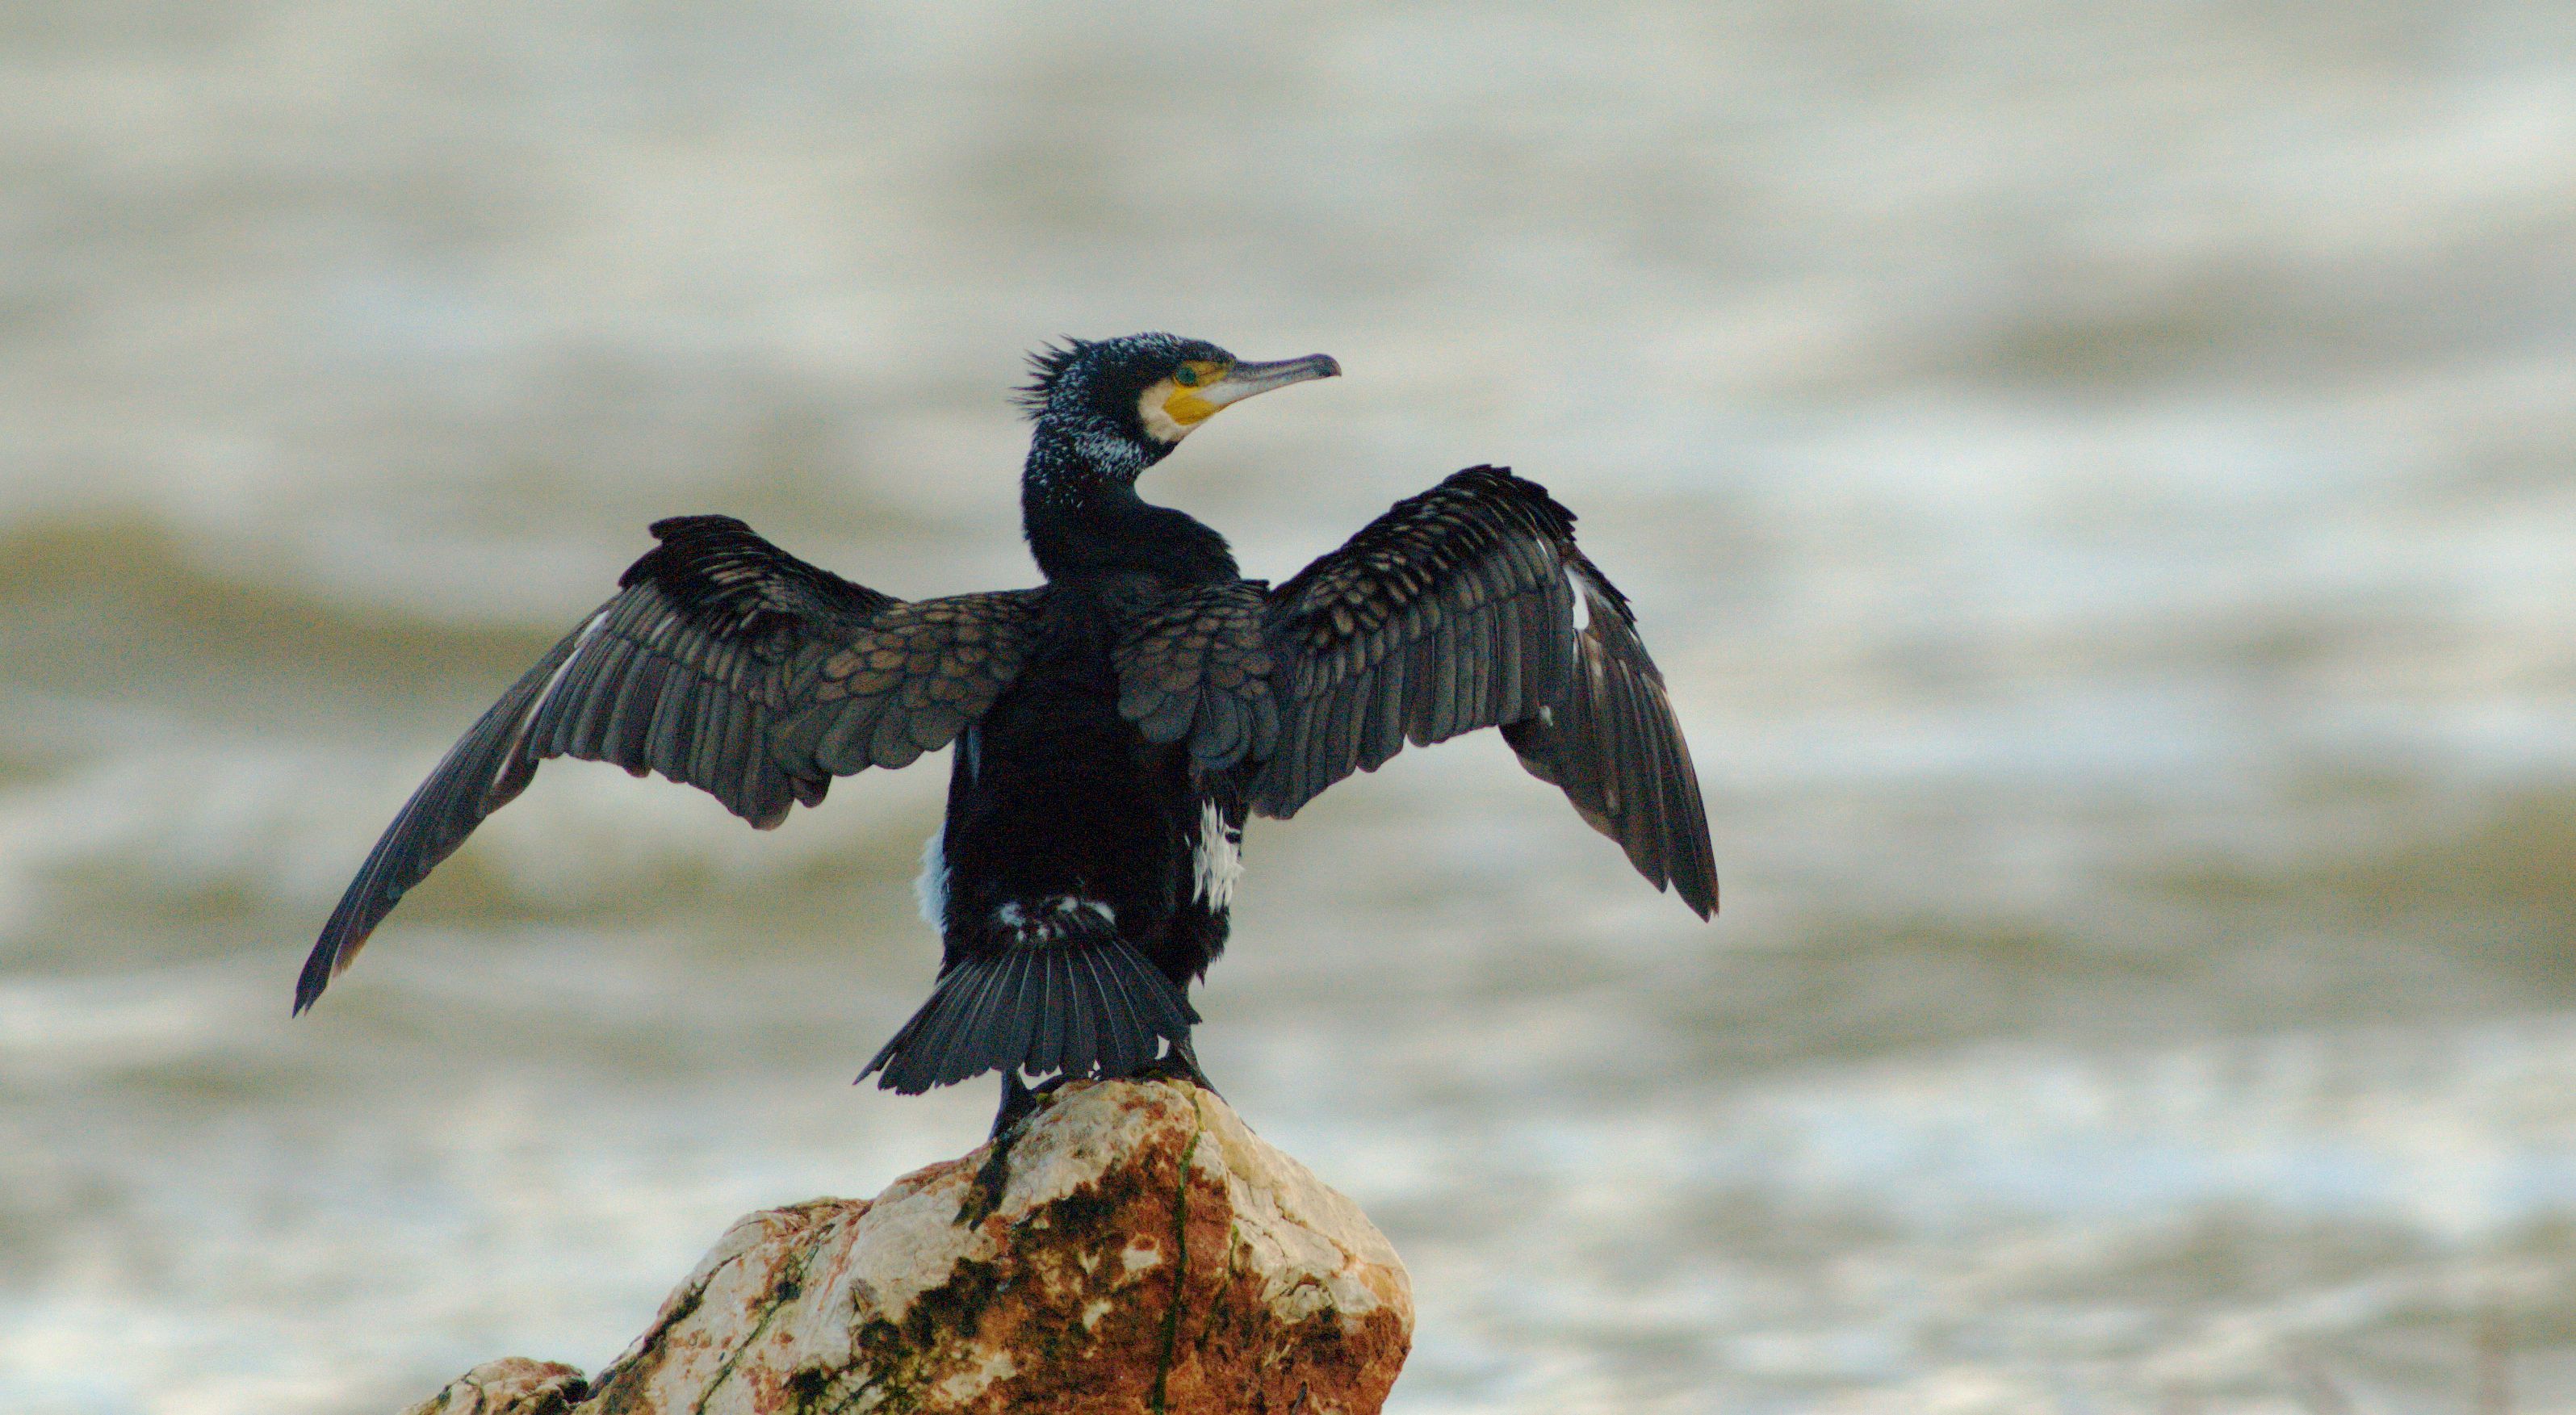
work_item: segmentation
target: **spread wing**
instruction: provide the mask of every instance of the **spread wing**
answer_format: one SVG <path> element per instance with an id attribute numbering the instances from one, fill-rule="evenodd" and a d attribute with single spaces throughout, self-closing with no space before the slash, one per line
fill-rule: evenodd
<path id="1" fill-rule="evenodd" d="M 490 815 L 525 789 L 541 759 L 560 756 L 612 762 L 639 776 L 650 772 L 703 789 L 758 828 L 775 828 L 795 803 L 818 804 L 832 776 L 903 765 L 944 744 L 984 712 L 1021 666 L 1042 592 L 999 592 L 912 603 L 867 589 L 787 555 L 729 516 L 666 519 L 651 528 L 660 543 L 621 576 L 619 592 L 528 671 L 452 747 L 383 834 L 326 924 L 298 982 L 296 1011 L 309 1007 L 401 897 Z"/>
<path id="2" fill-rule="evenodd" d="M 1572 515 L 1537 484 L 1495 467 L 1475 467 L 1400 503 L 1270 595 L 1266 618 L 1279 723 L 1275 749 L 1254 757 L 1248 797 L 1256 811 L 1283 818 L 1355 770 L 1375 770 L 1409 741 L 1421 746 L 1481 727 L 1499 726 L 1528 771 L 1561 787 L 1586 820 L 1621 844 L 1635 868 L 1660 889 L 1669 884 L 1704 918 L 1717 908 L 1718 886 L 1698 782 L 1661 678 L 1636 631 L 1626 600 L 1575 546 Z"/>

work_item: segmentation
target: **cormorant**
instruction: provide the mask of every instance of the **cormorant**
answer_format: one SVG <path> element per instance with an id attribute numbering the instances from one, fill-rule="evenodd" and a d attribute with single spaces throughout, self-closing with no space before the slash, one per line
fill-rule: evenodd
<path id="1" fill-rule="evenodd" d="M 465 733 L 403 807 L 341 899 L 302 970 L 294 1011 L 309 1008 L 400 898 L 554 756 L 606 761 L 701 788 L 760 829 L 823 799 L 830 780 L 955 744 L 944 826 L 926 847 L 921 898 L 945 945 L 933 994 L 866 1067 L 886 1087 L 911 1094 L 999 1069 L 1005 1090 L 996 1136 L 1031 1105 L 1026 1077 L 1124 1076 L 1162 1068 L 1200 1083 L 1187 989 L 1223 948 L 1246 816 L 1288 817 L 1331 784 L 1416 745 L 1495 725 L 1530 772 L 1559 786 L 1586 820 L 1619 843 L 1638 872 L 1708 918 L 1719 894 L 1698 783 L 1663 687 L 1622 595 L 1574 543 L 1574 514 L 1506 467 L 1472 466 L 1396 506 L 1279 587 L 1241 577 L 1224 537 L 1186 514 L 1139 499 L 1136 479 L 1226 405 L 1341 370 L 1330 356 L 1247 363 L 1210 343 L 1154 333 L 1044 348 L 1020 397 L 1035 426 L 1022 478 L 1023 528 L 1043 585 L 908 603 L 795 559 L 725 515 L 668 518 L 610 599 L 546 655 Z"/>

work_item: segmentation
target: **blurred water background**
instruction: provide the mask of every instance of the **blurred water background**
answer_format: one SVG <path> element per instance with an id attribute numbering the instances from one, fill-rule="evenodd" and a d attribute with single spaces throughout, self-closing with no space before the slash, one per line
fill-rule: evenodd
<path id="1" fill-rule="evenodd" d="M 1146 485 L 1231 533 L 1250 573 L 1282 577 L 1396 499 L 1471 461 L 1509 461 L 1583 513 L 1586 544 L 1634 596 L 1698 753 L 1727 893 L 1714 928 L 1648 890 L 1490 735 L 1398 761 L 1253 834 L 1234 947 L 1204 993 L 1203 1056 L 1248 1119 L 1366 1205 L 1409 1259 L 1422 1315 L 1402 1412 L 2457 1410 L 2503 1349 L 2522 1410 L 2576 1404 L 2576 15 L 2556 0 L 2133 4 L 2057 1 L 944 7 L 832 2 L 18 0 L 0 11 L 0 1403 L 21 1415 L 394 1410 L 475 1361 L 514 1352 L 599 1366 L 738 1211 L 823 1193 L 861 1194 L 981 1137 L 988 1087 L 904 1101 L 847 1082 L 923 993 L 936 955 L 907 886 L 946 768 L 866 776 L 769 836 L 670 785 L 559 763 L 409 901 L 313 1017 L 287 1021 L 295 967 L 364 849 L 456 732 L 607 588 L 657 515 L 723 510 L 862 582 L 914 597 L 1030 581 L 1016 533 L 1018 355 L 1045 336 L 1167 326 L 1262 358 L 1331 351 L 1350 375 L 1232 412 Z"/>

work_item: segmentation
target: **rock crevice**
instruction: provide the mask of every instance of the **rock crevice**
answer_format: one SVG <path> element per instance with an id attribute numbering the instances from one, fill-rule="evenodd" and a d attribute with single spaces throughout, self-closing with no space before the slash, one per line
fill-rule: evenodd
<path id="1" fill-rule="evenodd" d="M 968 1227 L 954 1221 L 984 1151 L 902 1176 L 874 1200 L 823 1199 L 749 1215 L 735 1223 L 666 1301 L 644 1334 L 590 1383 L 570 1368 L 516 1360 L 478 1366 L 409 1415 L 829 1415 L 1135 1411 L 1163 1415 L 1258 1411 L 1361 1415 L 1378 1410 L 1408 1351 L 1412 1319 L 1408 1280 L 1393 1250 L 1355 1206 L 1253 1134 L 1218 1097 L 1175 1082 L 1117 1082 L 1063 1087 L 1014 1148 L 1011 1181 L 990 1215 Z"/>

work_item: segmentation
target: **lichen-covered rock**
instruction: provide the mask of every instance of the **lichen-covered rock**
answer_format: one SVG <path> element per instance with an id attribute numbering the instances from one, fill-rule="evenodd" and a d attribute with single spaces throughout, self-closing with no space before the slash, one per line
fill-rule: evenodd
<path id="1" fill-rule="evenodd" d="M 572 1408 L 581 1415 L 641 1412 L 906 1412 L 910 1415 L 999 1415 L 1003 1412 L 1264 1412 L 1362 1415 L 1379 1410 L 1409 1348 L 1412 1314 L 1407 1278 L 1392 1249 L 1355 1206 L 1250 1132 L 1219 1098 L 1165 1081 L 1068 1085 L 1029 1127 L 1012 1154 L 1011 1181 L 993 1213 L 971 1228 L 954 1223 L 984 1150 L 901 1177 L 874 1201 L 820 1200 L 742 1218 L 669 1298 L 651 1326 Z"/>
<path id="2" fill-rule="evenodd" d="M 587 1385 L 577 1367 L 513 1357 L 483 1363 L 452 1382 L 428 1400 L 409 1408 L 403 1415 L 565 1415 L 587 1395 Z"/>

